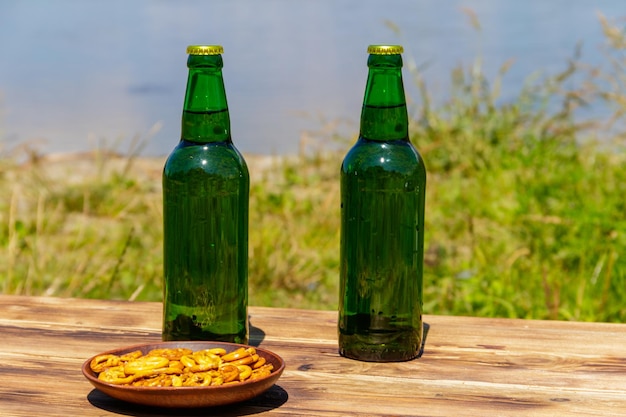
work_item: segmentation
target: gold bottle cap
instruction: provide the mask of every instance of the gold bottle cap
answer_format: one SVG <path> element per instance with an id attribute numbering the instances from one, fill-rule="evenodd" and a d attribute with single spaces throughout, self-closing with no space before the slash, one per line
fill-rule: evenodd
<path id="1" fill-rule="evenodd" d="M 382 55 L 390 55 L 400 54 L 404 53 L 402 45 L 370 45 L 367 50 L 367 54 Z"/>
<path id="2" fill-rule="evenodd" d="M 191 45 L 187 47 L 187 54 L 192 55 L 216 55 L 223 54 L 224 50 L 221 45 Z"/>

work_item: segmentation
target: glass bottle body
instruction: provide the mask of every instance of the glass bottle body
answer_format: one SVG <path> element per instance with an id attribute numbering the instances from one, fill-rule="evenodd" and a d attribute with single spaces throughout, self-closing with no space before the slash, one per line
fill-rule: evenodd
<path id="1" fill-rule="evenodd" d="M 248 343 L 248 243 L 249 173 L 244 159 L 233 144 L 230 135 L 230 122 L 221 75 L 221 57 L 206 56 L 190 57 L 190 73 L 182 123 L 182 139 L 167 158 L 163 173 L 164 266 L 163 340 L 210 340 L 240 343 Z"/>
<path id="2" fill-rule="evenodd" d="M 247 344 L 248 325 L 247 318 L 247 256 L 248 195 L 249 185 L 247 166 L 239 153 L 231 144 L 211 143 L 205 144 L 182 141 L 167 160 L 164 172 L 163 190 L 164 194 L 165 283 L 163 340 L 213 340 Z"/>
<path id="3" fill-rule="evenodd" d="M 387 77 L 385 67 L 380 80 L 388 90 L 398 90 L 394 99 L 372 105 L 372 99 L 377 88 L 371 66 L 362 114 L 360 137 L 344 159 L 340 172 L 341 194 L 340 291 L 338 329 L 340 355 L 358 360 L 382 362 L 411 360 L 419 355 L 423 337 L 422 304 L 423 238 L 426 174 L 423 160 L 408 138 L 408 119 L 399 70 Z"/>

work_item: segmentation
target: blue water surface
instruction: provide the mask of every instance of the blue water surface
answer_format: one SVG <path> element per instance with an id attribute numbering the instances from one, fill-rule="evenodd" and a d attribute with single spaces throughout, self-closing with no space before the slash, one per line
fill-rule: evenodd
<path id="1" fill-rule="evenodd" d="M 181 111 L 187 73 L 185 49 L 188 44 L 221 44 L 225 47 L 224 74 L 231 115 L 233 139 L 241 152 L 285 155 L 319 143 L 319 130 L 335 131 L 348 136 L 356 134 L 366 75 L 367 44 L 375 43 L 399 43 L 405 45 L 405 67 L 420 66 L 434 99 L 444 101 L 449 93 L 451 69 L 458 65 L 468 65 L 479 55 L 486 73 L 493 76 L 504 62 L 511 59 L 515 62 L 504 80 L 503 100 L 515 96 L 526 78 L 536 70 L 548 74 L 562 70 L 579 41 L 583 46 L 583 59 L 593 64 L 601 60 L 602 33 L 597 13 L 615 19 L 626 16 L 626 3 L 621 0 L 389 0 L 214 0 L 210 1 L 122 0 L 96 1 L 77 0 L 1 0 L 0 5 L 0 147 L 7 148 L 28 144 L 43 153 L 91 150 L 102 141 L 124 153 L 137 138 L 145 143 L 142 154 L 156 156 L 168 154 L 178 141 Z M 405 71 L 408 96 L 417 98 L 415 87 Z M 470 24 L 469 9 L 480 19 L 481 31 Z"/>

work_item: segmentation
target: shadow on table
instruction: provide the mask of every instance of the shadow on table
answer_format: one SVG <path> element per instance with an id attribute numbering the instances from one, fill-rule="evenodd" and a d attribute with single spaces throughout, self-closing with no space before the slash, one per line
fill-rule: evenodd
<path id="1" fill-rule="evenodd" d="M 423 333 L 422 342 L 419 354 L 417 358 L 419 358 L 423 355 L 425 347 L 427 337 L 430 327 L 431 326 L 427 323 L 423 323 Z"/>
<path id="2" fill-rule="evenodd" d="M 88 401 L 95 407 L 122 415 L 139 417 L 180 416 L 203 416 L 216 415 L 229 417 L 253 415 L 277 408 L 287 402 L 288 398 L 288 393 L 280 386 L 274 384 L 269 390 L 254 398 L 240 403 L 215 407 L 184 409 L 170 409 L 159 407 L 152 407 L 128 403 L 108 396 L 97 389 L 93 389 L 87 396 Z"/>
<path id="3" fill-rule="evenodd" d="M 261 329 L 252 325 L 250 318 L 249 319 L 249 344 L 252 346 L 259 347 L 260 343 L 261 344 L 265 337 L 265 332 Z"/>

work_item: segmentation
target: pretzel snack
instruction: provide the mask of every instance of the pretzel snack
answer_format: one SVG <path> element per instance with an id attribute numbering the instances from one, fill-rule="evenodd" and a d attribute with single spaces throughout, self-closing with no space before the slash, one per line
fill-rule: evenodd
<path id="1" fill-rule="evenodd" d="M 110 384 L 149 387 L 187 387 L 216 386 L 253 380 L 270 375 L 274 365 L 266 363 L 266 359 L 258 355 L 253 347 L 242 348 L 229 352 L 222 348 L 206 349 L 194 352 L 190 349 L 182 348 L 171 348 L 153 349 L 144 355 L 141 351 L 135 351 L 118 356 L 110 354 L 96 356 L 90 363 L 91 370 L 97 374 L 99 380 Z"/>

